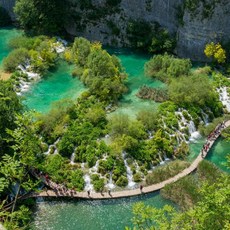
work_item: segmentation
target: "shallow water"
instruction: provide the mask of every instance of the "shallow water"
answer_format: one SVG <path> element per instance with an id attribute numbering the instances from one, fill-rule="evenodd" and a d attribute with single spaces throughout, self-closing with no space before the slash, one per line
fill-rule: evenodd
<path id="1" fill-rule="evenodd" d="M 57 101 L 65 98 L 74 99 L 78 96 L 85 90 L 84 86 L 78 78 L 72 78 L 71 74 L 73 66 L 63 61 L 60 61 L 57 66 L 57 68 L 53 71 L 44 76 L 41 81 L 37 83 L 32 86 L 31 90 L 24 94 L 25 98 L 24 103 L 29 109 L 33 109 L 39 112 L 45 113 L 49 111 L 53 103 Z"/>
<path id="2" fill-rule="evenodd" d="M 72 78 L 71 73 L 71 69 L 74 67 L 64 62 L 63 60 L 56 70 L 45 76 L 43 80 L 37 84 L 33 86 L 29 93 L 25 94 L 26 99 L 24 104 L 30 109 L 34 109 L 37 111 L 44 113 L 49 111 L 53 102 L 63 98 L 75 98 L 81 94 L 85 89 L 82 83 L 76 78 Z M 158 104 L 152 101 L 139 99 L 136 95 L 139 88 L 143 85 L 147 85 L 153 87 L 164 87 L 163 83 L 159 81 L 155 81 L 149 78 L 144 75 L 144 66 L 145 62 L 149 59 L 149 56 L 135 53 L 131 51 L 116 49 L 109 49 L 110 53 L 116 54 L 120 59 L 128 75 L 127 85 L 130 91 L 125 95 L 123 97 L 119 104 L 119 108 L 112 114 L 121 113 L 127 114 L 131 117 L 135 117 L 139 110 L 156 108 Z"/>
<path id="3" fill-rule="evenodd" d="M 9 46 L 8 45 L 9 40 L 23 33 L 20 30 L 11 28 L 1 28 L 0 26 L 0 69 L 1 67 L 3 58 L 7 56 L 11 50 Z"/>
<path id="4" fill-rule="evenodd" d="M 119 104 L 119 107 L 113 114 L 121 113 L 129 115 L 130 117 L 134 117 L 140 111 L 146 109 L 157 109 L 158 104 L 153 101 L 147 100 L 143 100 L 137 97 L 136 95 L 140 87 L 144 85 L 155 88 L 164 87 L 165 85 L 161 82 L 157 80 L 154 80 L 144 75 L 144 64 L 149 60 L 150 56 L 140 53 L 136 53 L 129 50 L 114 49 L 112 50 L 108 50 L 118 56 L 121 61 L 123 66 L 128 74 L 128 78 L 127 85 L 129 89 L 128 93 L 124 95 Z"/>
<path id="5" fill-rule="evenodd" d="M 142 201 L 146 204 L 159 208 L 163 207 L 166 204 L 172 204 L 172 203 L 164 199 L 157 193 L 153 193 L 148 195 L 144 195 L 139 197 L 119 199 L 118 200 L 80 201 L 76 202 L 70 201 L 53 201 L 38 203 L 38 208 L 35 217 L 35 225 L 33 229 L 40 230 L 99 230 L 114 230 L 123 229 L 127 226 L 131 226 L 132 210 L 132 206 L 135 202 Z"/>

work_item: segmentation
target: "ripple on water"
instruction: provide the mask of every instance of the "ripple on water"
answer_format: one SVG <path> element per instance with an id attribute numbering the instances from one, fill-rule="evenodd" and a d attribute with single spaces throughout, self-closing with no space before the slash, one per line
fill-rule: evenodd
<path id="1" fill-rule="evenodd" d="M 164 206 L 166 204 L 172 204 L 171 202 L 167 201 L 160 196 L 158 192 L 146 195 L 137 197 L 128 198 L 124 198 L 116 200 L 107 200 L 85 201 L 51 201 L 37 204 L 37 210 L 35 214 L 34 230 L 42 230 L 46 229 L 53 230 L 108 230 L 124 229 L 125 226 L 131 225 L 130 221 L 132 216 L 132 205 L 138 201 L 142 201 L 147 204 L 152 205 L 159 208 Z"/>

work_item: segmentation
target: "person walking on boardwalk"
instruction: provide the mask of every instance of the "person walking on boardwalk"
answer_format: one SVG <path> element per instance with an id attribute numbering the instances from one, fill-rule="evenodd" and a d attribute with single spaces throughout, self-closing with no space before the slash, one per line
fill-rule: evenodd
<path id="1" fill-rule="evenodd" d="M 140 190 L 142 194 L 143 191 L 143 185 L 140 185 Z"/>
<path id="2" fill-rule="evenodd" d="M 110 197 L 111 195 L 111 190 L 109 188 L 108 193 Z"/>
<path id="3" fill-rule="evenodd" d="M 90 196 L 90 190 L 87 191 L 88 196 Z"/>

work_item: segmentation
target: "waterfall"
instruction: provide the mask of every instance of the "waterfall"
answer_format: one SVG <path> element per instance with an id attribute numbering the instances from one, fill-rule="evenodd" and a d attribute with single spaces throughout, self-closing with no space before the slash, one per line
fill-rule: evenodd
<path id="1" fill-rule="evenodd" d="M 81 163 L 81 169 L 84 170 L 85 168 L 85 163 Z"/>
<path id="2" fill-rule="evenodd" d="M 153 138 L 152 132 L 148 131 L 148 136 L 149 134 L 148 138 L 151 139 Z"/>
<path id="3" fill-rule="evenodd" d="M 158 154 L 160 161 L 160 165 L 161 165 L 165 164 L 165 160 L 164 162 L 159 152 Z"/>
<path id="4" fill-rule="evenodd" d="M 48 151 L 43 153 L 46 155 L 49 155 L 51 153 L 52 149 L 54 149 L 54 153 L 52 154 L 58 154 L 57 145 L 60 140 L 60 138 L 58 138 L 54 143 L 54 144 L 50 145 L 49 144 Z"/>
<path id="5" fill-rule="evenodd" d="M 116 187 L 112 180 L 112 172 L 110 172 L 110 175 L 108 184 L 106 184 L 106 187 L 110 189 L 114 189 Z"/>
<path id="6" fill-rule="evenodd" d="M 166 153 L 164 153 L 164 161 L 169 161 L 171 159 L 167 157 Z"/>
<path id="7" fill-rule="evenodd" d="M 70 159 L 70 164 L 73 165 L 75 164 L 74 159 L 75 161 L 75 154 L 77 147 L 75 147 Z"/>
<path id="8" fill-rule="evenodd" d="M 123 151 L 122 156 L 124 160 L 124 162 L 126 169 L 127 173 L 128 185 L 129 188 L 133 188 L 135 185 L 136 184 L 133 180 L 133 176 L 132 171 L 128 164 L 126 159 L 125 158 L 125 151 L 124 153 Z"/>
<path id="9" fill-rule="evenodd" d="M 196 132 L 196 128 L 194 122 L 191 120 L 189 123 L 188 127 L 189 129 L 189 133 L 191 134 L 195 132 Z"/>
<path id="10" fill-rule="evenodd" d="M 191 115 L 185 110 L 179 109 L 179 111 L 177 112 L 175 112 L 175 114 L 180 116 L 180 118 L 182 119 L 178 120 L 178 123 L 180 130 L 185 128 L 189 128 L 188 129 L 190 136 L 189 141 L 194 141 L 200 138 L 201 136 L 199 132 L 197 131 Z M 177 131 L 177 133 L 180 135 L 176 136 L 176 138 L 179 145 L 180 141 L 184 141 L 187 142 L 185 138 L 185 133 L 184 135 L 181 131 Z M 189 117 L 189 121 L 184 117 L 183 112 L 183 111 L 186 112 Z"/>
<path id="11" fill-rule="evenodd" d="M 217 91 L 219 94 L 219 99 L 226 108 L 227 111 L 230 112 L 230 96 L 228 94 L 227 89 L 229 88 L 225 87 L 220 87 L 222 88 L 218 88 Z"/>
<path id="12" fill-rule="evenodd" d="M 202 119 L 206 127 L 209 123 L 209 118 L 208 114 L 207 114 L 202 110 L 201 109 Z"/>
<path id="13" fill-rule="evenodd" d="M 94 166 L 90 169 L 90 173 L 93 173 L 91 172 L 96 173 L 97 173 L 99 165 L 99 161 L 98 159 L 95 165 L 96 166 Z"/>
<path id="14" fill-rule="evenodd" d="M 85 182 L 85 185 L 84 190 L 86 191 L 90 190 L 91 192 L 93 189 L 93 184 L 91 182 L 90 175 L 89 174 L 85 174 L 83 178 Z"/>

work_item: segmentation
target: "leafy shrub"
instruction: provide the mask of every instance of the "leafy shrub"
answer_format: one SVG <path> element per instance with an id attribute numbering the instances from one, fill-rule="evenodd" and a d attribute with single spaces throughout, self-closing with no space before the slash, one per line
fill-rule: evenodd
<path id="1" fill-rule="evenodd" d="M 146 184 L 149 185 L 161 182 L 170 178 L 176 175 L 180 172 L 182 171 L 189 166 L 189 163 L 184 161 L 176 160 L 171 162 L 170 162 L 167 164 L 166 165 L 157 167 L 153 172 L 147 175 L 146 180 Z"/>
<path id="2" fill-rule="evenodd" d="M 128 181 L 127 177 L 123 176 L 120 176 L 116 182 L 116 185 L 120 187 L 124 187 L 127 186 L 128 182 Z"/>
<path id="3" fill-rule="evenodd" d="M 20 48 L 13 50 L 3 61 L 3 67 L 5 71 L 9 72 L 13 72 L 17 69 L 18 65 L 24 63 L 29 57 L 29 55 L 28 50 L 27 50 L 24 48 Z"/>

